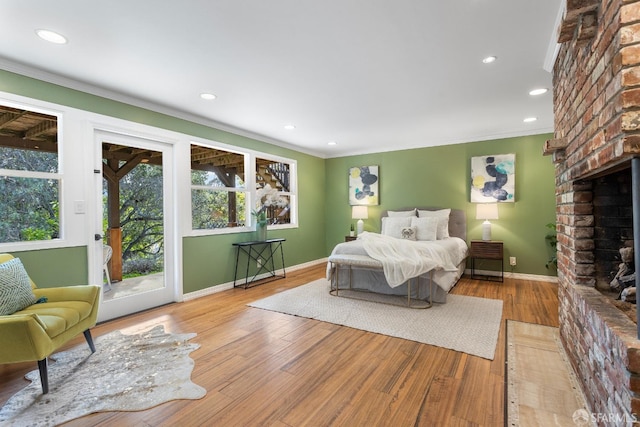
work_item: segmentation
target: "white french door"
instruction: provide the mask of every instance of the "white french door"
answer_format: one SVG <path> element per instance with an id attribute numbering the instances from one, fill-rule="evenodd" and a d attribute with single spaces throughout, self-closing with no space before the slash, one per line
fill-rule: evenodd
<path id="1" fill-rule="evenodd" d="M 102 167 L 94 170 L 96 203 L 95 228 L 95 238 L 93 251 L 92 282 L 104 284 L 98 320 L 103 321 L 162 305 L 177 300 L 175 243 L 176 239 L 175 213 L 173 144 L 106 131 L 95 131 L 95 164 Z M 106 252 L 113 254 L 106 266 L 104 262 Z"/>

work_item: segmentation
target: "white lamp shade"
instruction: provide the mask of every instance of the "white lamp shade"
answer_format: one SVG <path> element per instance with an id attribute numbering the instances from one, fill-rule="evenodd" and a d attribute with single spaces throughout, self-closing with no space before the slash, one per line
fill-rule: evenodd
<path id="1" fill-rule="evenodd" d="M 480 220 L 499 219 L 498 212 L 498 207 L 497 203 L 482 203 L 476 205 L 476 219 Z"/>
<path id="2" fill-rule="evenodd" d="M 364 231 L 364 226 L 363 219 L 368 219 L 368 210 L 367 206 L 352 206 L 352 219 L 358 219 L 357 224 L 357 235 L 359 235 Z"/>
<path id="3" fill-rule="evenodd" d="M 488 221 L 491 219 L 498 219 L 498 207 L 496 203 L 487 203 L 485 204 L 477 204 L 476 211 L 476 219 L 481 220 L 481 219 L 485 220 L 482 225 L 482 240 L 489 241 L 491 240 L 491 223 Z"/>
<path id="4" fill-rule="evenodd" d="M 353 206 L 352 209 L 352 218 L 355 219 L 368 219 L 368 210 L 367 206 Z"/>

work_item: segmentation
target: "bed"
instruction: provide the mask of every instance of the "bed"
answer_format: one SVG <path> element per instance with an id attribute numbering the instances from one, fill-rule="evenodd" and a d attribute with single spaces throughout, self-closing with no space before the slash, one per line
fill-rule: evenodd
<path id="1" fill-rule="evenodd" d="M 449 292 L 455 285 L 465 270 L 468 248 L 466 242 L 466 215 L 464 211 L 455 209 L 423 208 L 415 208 L 383 212 L 381 220 L 381 233 L 363 233 L 355 240 L 337 244 L 331 253 L 327 267 L 327 277 L 331 282 L 331 290 L 351 289 L 366 291 L 382 294 L 407 296 L 411 299 L 440 303 L 445 303 Z"/>

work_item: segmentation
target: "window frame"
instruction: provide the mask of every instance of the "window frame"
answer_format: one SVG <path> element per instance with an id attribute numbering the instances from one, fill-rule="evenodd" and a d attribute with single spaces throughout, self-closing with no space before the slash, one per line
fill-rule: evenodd
<path id="1" fill-rule="evenodd" d="M 189 219 L 191 234 L 196 235 L 218 234 L 222 233 L 235 232 L 247 229 L 247 220 L 245 220 L 245 226 L 215 228 L 207 229 L 195 229 L 193 225 L 193 205 L 191 199 L 193 190 L 200 190 L 216 192 L 221 191 L 240 193 L 245 193 L 245 219 L 246 217 L 246 207 L 247 203 L 250 199 L 248 185 L 247 174 L 245 174 L 244 187 L 226 187 L 224 186 L 216 187 L 204 185 L 194 185 L 191 181 L 191 163 L 188 167 L 189 173 L 189 192 L 190 196 L 189 211 Z M 249 163 L 247 153 L 237 149 L 231 149 L 221 144 L 212 145 L 201 141 L 195 141 L 191 140 L 189 146 L 189 154 L 192 145 L 210 149 L 225 151 L 243 156 L 245 172 Z M 190 154 L 189 159 L 190 162 Z"/>
<path id="2" fill-rule="evenodd" d="M 210 140 L 190 138 L 188 148 L 189 156 L 187 160 L 189 163 L 187 169 L 189 173 L 189 207 L 187 216 L 189 225 L 186 236 L 203 236 L 252 232 L 256 230 L 256 222 L 251 212 L 256 205 L 257 195 L 255 166 L 257 158 L 289 164 L 290 192 L 280 192 L 289 197 L 290 211 L 290 223 L 268 225 L 269 229 L 283 229 L 298 228 L 297 165 L 296 160 L 249 149 L 245 149 Z M 245 226 L 227 227 L 211 229 L 193 229 L 193 207 L 191 203 L 191 190 L 196 189 L 212 189 L 212 187 L 203 186 L 191 184 L 191 175 L 190 154 L 191 144 L 207 148 L 227 151 L 244 156 L 245 179 L 244 181 L 245 187 L 214 187 L 213 191 L 245 191 Z"/>
<path id="3" fill-rule="evenodd" d="M 23 102 L 13 100 L 5 94 L 0 98 L 0 104 L 12 108 L 29 111 L 56 117 L 57 137 L 57 172 L 47 172 L 0 168 L 0 177 L 8 177 L 28 179 L 44 179 L 57 181 L 58 201 L 58 237 L 53 239 L 0 242 L 0 251 L 23 251 L 65 247 L 69 247 L 69 236 L 73 240 L 72 234 L 66 228 L 66 224 L 72 222 L 67 220 L 70 213 L 66 208 L 69 203 L 65 203 L 65 197 L 69 192 L 64 173 L 66 156 L 64 156 L 65 147 L 63 139 L 64 132 L 63 121 L 64 112 L 51 107 L 45 102 L 38 102 L 34 106 L 34 100 Z"/>

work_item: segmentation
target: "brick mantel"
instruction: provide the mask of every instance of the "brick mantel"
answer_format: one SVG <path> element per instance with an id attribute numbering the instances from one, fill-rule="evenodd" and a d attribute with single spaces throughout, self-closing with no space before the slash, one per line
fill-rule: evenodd
<path id="1" fill-rule="evenodd" d="M 567 0 L 565 14 L 559 30 L 560 49 L 554 68 L 554 103 L 555 137 L 544 145 L 544 154 L 552 154 L 556 170 L 556 182 L 560 335 L 593 413 L 620 414 L 630 420 L 640 413 L 640 342 L 637 338 L 635 325 L 604 296 L 596 290 L 596 245 L 594 207 L 595 179 L 628 168 L 633 157 L 640 155 L 640 0 Z"/>

